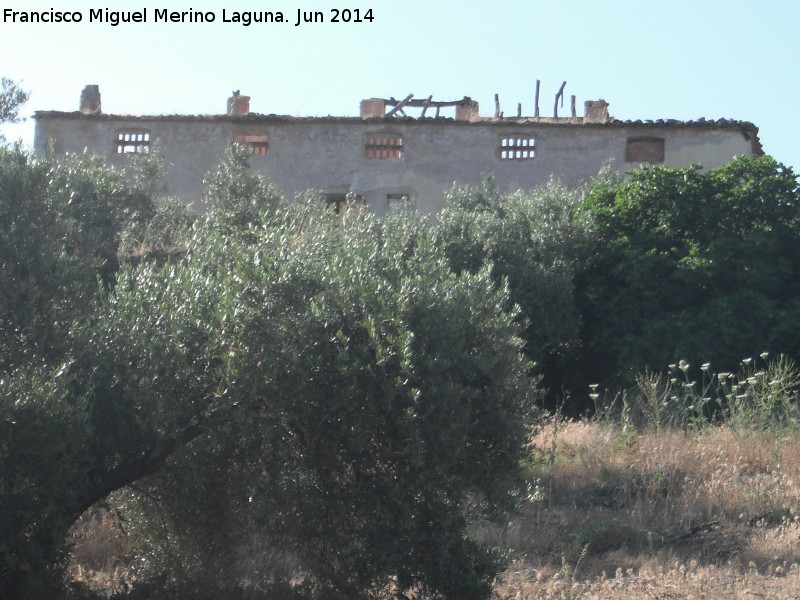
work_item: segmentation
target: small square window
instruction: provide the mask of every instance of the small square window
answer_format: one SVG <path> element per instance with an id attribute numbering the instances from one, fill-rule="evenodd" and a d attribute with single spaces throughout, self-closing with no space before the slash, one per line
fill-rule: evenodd
<path id="1" fill-rule="evenodd" d="M 269 145 L 269 136 L 265 133 L 250 133 L 246 134 L 237 134 L 234 139 L 235 142 L 241 144 L 250 146 L 254 155 L 265 155 L 268 153 Z"/>
<path id="2" fill-rule="evenodd" d="M 343 214 L 347 211 L 352 210 L 358 212 L 365 204 L 363 195 L 350 193 L 351 194 L 339 193 L 330 193 L 324 195 L 325 203 L 337 214 Z"/>
<path id="3" fill-rule="evenodd" d="M 399 158 L 403 157 L 403 143 L 402 138 L 399 134 L 387 133 L 377 133 L 367 135 L 365 147 L 367 158 L 376 159 Z"/>
<path id="4" fill-rule="evenodd" d="M 498 155 L 501 160 L 524 160 L 533 159 L 536 154 L 536 145 L 534 137 L 527 135 L 509 135 L 501 137 L 498 151 Z"/>
<path id="5" fill-rule="evenodd" d="M 150 153 L 151 137 L 149 131 L 124 131 L 117 134 L 115 141 L 116 153 L 121 154 L 125 154 L 134 153 L 143 154 Z"/>
<path id="6" fill-rule="evenodd" d="M 412 196 L 407 193 L 392 193 L 386 195 L 387 205 L 387 212 L 398 209 L 414 208 L 414 202 Z"/>

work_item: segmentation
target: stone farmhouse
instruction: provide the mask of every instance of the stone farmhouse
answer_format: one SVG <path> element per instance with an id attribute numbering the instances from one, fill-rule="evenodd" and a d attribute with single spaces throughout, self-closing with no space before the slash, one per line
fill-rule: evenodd
<path id="1" fill-rule="evenodd" d="M 697 163 L 709 169 L 723 165 L 737 155 L 762 155 L 757 128 L 753 123 L 726 119 L 686 121 L 622 121 L 611 116 L 604 100 L 586 101 L 584 116 L 576 117 L 574 95 L 570 117 L 550 117 L 539 117 L 538 96 L 535 116 L 504 116 L 497 103 L 494 117 L 480 117 L 478 103 L 467 97 L 457 101 L 441 102 L 409 96 L 403 100 L 372 98 L 361 102 L 359 117 L 300 117 L 250 112 L 250 98 L 236 91 L 228 101 L 225 115 L 169 115 L 139 116 L 104 114 L 97 85 L 84 88 L 78 112 L 36 111 L 35 149 L 44 154 L 51 145 L 56 154 L 87 152 L 104 156 L 108 165 L 124 167 L 131 154 L 147 153 L 157 142 L 170 166 L 165 191 L 202 211 L 203 175 L 219 164 L 229 143 L 238 142 L 252 147 L 251 168 L 264 172 L 290 198 L 307 188 L 322 191 L 329 202 L 342 203 L 348 194 L 380 216 L 396 204 L 407 204 L 427 213 L 441 209 L 444 192 L 455 183 L 477 185 L 485 174 L 493 174 L 502 192 L 534 188 L 556 176 L 570 186 L 591 179 L 609 159 L 619 171 L 628 171 L 648 162 L 682 167 Z"/>

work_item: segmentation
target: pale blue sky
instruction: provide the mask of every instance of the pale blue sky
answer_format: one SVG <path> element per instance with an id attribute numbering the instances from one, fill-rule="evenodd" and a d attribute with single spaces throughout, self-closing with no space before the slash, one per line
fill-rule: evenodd
<path id="1" fill-rule="evenodd" d="M 536 79 L 541 80 L 541 115 L 551 116 L 554 96 L 565 79 L 567 101 L 560 114 L 569 114 L 569 95 L 577 95 L 579 115 L 585 100 L 603 98 L 609 102 L 611 114 L 619 119 L 740 119 L 757 124 L 765 151 L 795 169 L 800 168 L 798 89 L 800 3 L 795 0 L 730 1 L 676 0 L 657 3 L 625 0 L 571 1 L 508 0 L 504 2 L 437 0 L 322 0 L 225 3 L 221 0 L 166 0 L 162 3 L 117 2 L 113 10 L 148 10 L 149 23 L 111 25 L 88 21 L 89 9 L 108 6 L 91 0 L 7 0 L 0 9 L 82 11 L 85 20 L 79 24 L 15 24 L 0 21 L 0 75 L 20 80 L 33 94 L 24 114 L 39 110 L 76 110 L 81 90 L 86 83 L 100 84 L 104 112 L 118 114 L 222 113 L 232 89 L 250 95 L 253 112 L 298 115 L 357 115 L 360 99 L 375 96 L 401 98 L 412 92 L 416 97 L 452 100 L 468 96 L 480 102 L 482 115 L 494 114 L 494 94 L 498 92 L 505 114 L 515 114 L 518 101 L 526 114 L 532 114 Z M 282 11 L 290 23 L 240 25 L 222 22 L 222 11 Z M 155 9 L 214 11 L 216 23 L 152 23 Z M 331 8 L 372 9 L 374 22 L 331 24 Z M 322 11 L 327 22 L 294 26 L 297 10 Z M 6 136 L 32 142 L 32 122 L 5 129 Z"/>

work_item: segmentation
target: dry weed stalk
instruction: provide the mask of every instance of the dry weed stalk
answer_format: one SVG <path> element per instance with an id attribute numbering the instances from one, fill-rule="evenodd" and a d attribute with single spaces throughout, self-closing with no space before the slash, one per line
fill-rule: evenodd
<path id="1" fill-rule="evenodd" d="M 800 435 L 793 431 L 749 432 L 720 425 L 700 430 L 646 429 L 620 445 L 621 430 L 610 423 L 561 421 L 544 425 L 532 439 L 533 452 L 548 456 L 533 463 L 531 477 L 546 478 L 553 493 L 548 505 L 525 506 L 506 528 L 514 532 L 503 539 L 521 557 L 497 583 L 498 597 L 530 600 L 571 599 L 712 599 L 799 598 L 800 566 L 800 476 Z M 479 533 L 487 544 L 503 532 L 484 529 Z"/>

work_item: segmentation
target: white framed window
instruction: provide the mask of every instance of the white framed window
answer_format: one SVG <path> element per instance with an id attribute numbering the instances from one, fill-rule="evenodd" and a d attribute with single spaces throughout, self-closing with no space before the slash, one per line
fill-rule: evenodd
<path id="1" fill-rule="evenodd" d="M 132 153 L 141 154 L 145 154 L 150 152 L 151 142 L 151 135 L 149 131 L 143 130 L 126 130 L 118 133 L 115 140 L 116 154 L 128 154 Z"/>
<path id="2" fill-rule="evenodd" d="M 504 135 L 500 138 L 498 152 L 498 157 L 502 160 L 526 160 L 533 159 L 536 155 L 536 141 L 534 136 L 517 134 L 513 135 Z"/>

